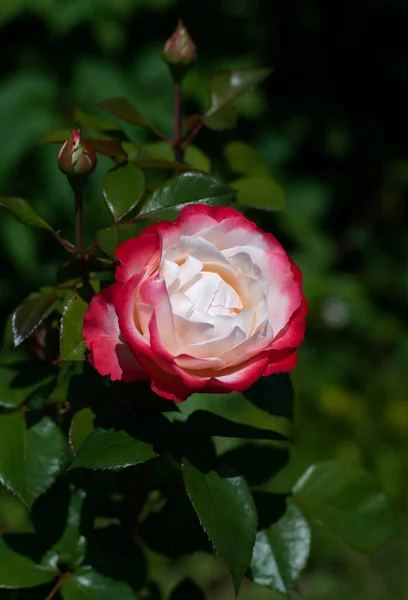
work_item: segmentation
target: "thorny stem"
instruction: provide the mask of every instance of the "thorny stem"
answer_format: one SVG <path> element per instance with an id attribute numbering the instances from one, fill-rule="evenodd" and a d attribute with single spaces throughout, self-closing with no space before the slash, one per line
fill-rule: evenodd
<path id="1" fill-rule="evenodd" d="M 174 131 L 173 146 L 175 154 L 175 161 L 179 163 L 183 161 L 184 151 L 182 145 L 182 106 L 181 83 L 176 81 L 174 89 Z"/>

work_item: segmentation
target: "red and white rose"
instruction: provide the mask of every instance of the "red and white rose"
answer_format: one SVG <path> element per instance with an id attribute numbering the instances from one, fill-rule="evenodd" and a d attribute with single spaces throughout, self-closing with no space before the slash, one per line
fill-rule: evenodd
<path id="1" fill-rule="evenodd" d="M 177 220 L 171 223 L 163 222 L 148 227 L 139 237 L 123 243 L 117 248 L 116 255 L 119 262 L 115 275 L 116 283 L 94 296 L 85 315 L 83 333 L 91 364 L 103 375 L 128 382 L 150 378 L 152 389 L 162 397 L 181 402 L 194 392 L 218 392 L 243 391 L 252 385 L 259 377 L 292 369 L 297 363 L 297 348 L 304 336 L 307 307 L 301 288 L 301 273 L 272 234 L 264 233 L 235 209 L 194 204 L 182 209 Z"/>

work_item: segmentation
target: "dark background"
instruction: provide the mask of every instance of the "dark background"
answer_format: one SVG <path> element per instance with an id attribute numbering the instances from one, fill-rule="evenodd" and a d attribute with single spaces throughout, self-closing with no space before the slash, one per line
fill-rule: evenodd
<path id="1" fill-rule="evenodd" d="M 208 107 L 206 78 L 224 67 L 275 66 L 275 72 L 264 85 L 240 102 L 241 117 L 237 131 L 218 133 L 203 131 L 196 143 L 214 159 L 214 173 L 222 172 L 223 147 L 234 138 L 254 144 L 287 190 L 287 211 L 267 216 L 263 225 L 277 235 L 303 270 L 310 311 L 306 338 L 293 378 L 297 393 L 296 444 L 295 460 L 300 469 L 314 460 L 336 458 L 364 466 L 376 475 L 391 494 L 401 520 L 401 538 L 367 559 L 316 528 L 311 560 L 294 597 L 316 600 L 401 599 L 408 597 L 406 483 L 408 471 L 407 335 L 408 237 L 405 225 L 408 179 L 407 121 L 408 55 L 407 48 L 408 2 L 404 0 L 344 0 L 338 3 L 313 0 L 208 0 L 204 3 L 169 0 L 0 0 L 0 194 L 27 197 L 40 214 L 67 237 L 73 236 L 73 207 L 69 187 L 56 166 L 56 146 L 37 149 L 36 142 L 45 132 L 73 125 L 73 107 L 102 116 L 95 107 L 96 101 L 112 96 L 126 96 L 160 128 L 172 133 L 172 83 L 161 57 L 162 45 L 182 16 L 198 47 L 199 61 L 184 83 L 185 108 L 192 112 Z M 1 322 L 30 291 L 53 281 L 58 260 L 63 259 L 63 252 L 45 231 L 27 228 L 0 212 L 1 292 Z M 88 242 L 97 228 L 111 223 L 101 195 L 101 179 L 110 163 L 102 158 L 89 190 L 86 207 Z M 148 132 L 126 129 L 135 140 L 150 140 Z M 7 504 L 0 501 L 0 525 L 9 518 Z"/>

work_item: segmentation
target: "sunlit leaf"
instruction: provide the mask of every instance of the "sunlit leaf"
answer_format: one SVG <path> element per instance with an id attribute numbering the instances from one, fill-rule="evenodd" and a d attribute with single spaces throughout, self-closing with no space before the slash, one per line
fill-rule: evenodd
<path id="1" fill-rule="evenodd" d="M 334 461 L 327 461 L 311 466 L 298 481 L 293 490 L 293 499 L 307 517 L 327 526 L 343 538 L 348 544 L 361 551 L 372 551 L 384 544 L 397 534 L 397 529 L 394 512 L 386 494 L 374 477 L 360 468 Z"/>
<path id="2" fill-rule="evenodd" d="M 132 163 L 126 163 L 125 165 L 121 165 L 108 172 L 103 179 L 103 193 L 105 201 L 116 221 L 118 221 L 134 208 L 143 195 L 145 188 L 145 180 L 142 170 Z"/>
<path id="3" fill-rule="evenodd" d="M 144 204 L 139 214 L 148 216 L 153 211 L 177 205 L 195 202 L 197 203 L 204 202 L 215 205 L 232 203 L 235 193 L 229 186 L 209 175 L 198 173 L 184 173 L 171 179 L 152 193 Z"/>
<path id="4" fill-rule="evenodd" d="M 273 589 L 289 597 L 291 591 L 306 563 L 309 554 L 311 537 L 308 524 L 299 509 L 289 501 L 287 510 L 283 517 L 267 529 L 257 533 L 251 564 L 251 576 L 256 583 Z"/>
<path id="5" fill-rule="evenodd" d="M 0 205 L 8 209 L 12 213 L 15 218 L 26 225 L 33 226 L 53 231 L 51 226 L 40 217 L 26 200 L 18 197 L 10 197 L 0 196 Z"/>
<path id="6" fill-rule="evenodd" d="M 0 482 L 20 497 L 27 506 L 31 506 L 35 499 L 51 486 L 59 472 L 63 455 L 64 441 L 60 430 L 50 418 L 45 417 L 31 427 L 27 427 L 26 421 L 22 411 L 18 410 L 14 412 L 0 414 Z"/>
<path id="7" fill-rule="evenodd" d="M 230 573 L 236 595 L 238 594 L 242 578 L 250 563 L 255 540 L 257 522 L 256 509 L 248 486 L 243 478 L 232 469 L 202 471 L 187 460 L 183 458 L 183 476 L 187 492 L 200 520 L 216 551 L 224 561 Z"/>
<path id="8" fill-rule="evenodd" d="M 29 295 L 15 310 L 12 317 L 12 326 L 13 330 L 14 346 L 21 344 L 41 323 L 51 311 L 56 298 L 56 293 L 53 291 L 48 293 L 34 293 Z"/>
<path id="9" fill-rule="evenodd" d="M 69 299 L 64 309 L 61 320 L 60 337 L 60 356 L 61 360 L 84 360 L 86 348 L 82 333 L 84 315 L 89 305 L 80 297 L 78 293 L 74 293 Z"/>

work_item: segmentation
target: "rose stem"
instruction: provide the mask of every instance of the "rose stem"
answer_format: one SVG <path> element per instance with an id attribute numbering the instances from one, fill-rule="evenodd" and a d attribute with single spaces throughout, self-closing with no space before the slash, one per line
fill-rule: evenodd
<path id="1" fill-rule="evenodd" d="M 175 158 L 176 162 L 182 162 L 184 153 L 182 145 L 182 106 L 181 83 L 179 82 L 175 82 L 174 93 L 174 133 L 173 146 L 175 154 Z"/>
<path id="2" fill-rule="evenodd" d="M 79 254 L 83 255 L 84 251 L 83 219 L 83 198 L 84 186 L 80 182 L 76 182 L 73 186 L 75 198 L 76 227 L 76 249 Z"/>

